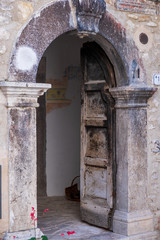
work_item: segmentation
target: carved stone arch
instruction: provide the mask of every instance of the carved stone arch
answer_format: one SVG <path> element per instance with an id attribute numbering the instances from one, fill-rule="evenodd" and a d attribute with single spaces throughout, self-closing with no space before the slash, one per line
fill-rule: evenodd
<path id="1" fill-rule="evenodd" d="M 139 57 L 138 50 L 134 43 L 134 41 L 127 36 L 125 28 L 118 22 L 114 16 L 109 13 L 109 9 L 106 9 L 106 3 L 102 0 L 93 0 L 87 1 L 87 5 L 85 1 L 72 0 L 74 1 L 56 1 L 39 10 L 31 19 L 25 27 L 19 33 L 13 50 L 11 56 L 9 71 L 9 81 L 30 82 L 35 82 L 37 70 L 40 60 L 44 52 L 51 42 L 64 33 L 73 31 L 78 34 L 87 34 L 100 44 L 114 66 L 115 73 L 117 82 L 117 86 L 121 86 L 130 85 L 131 81 L 132 62 L 134 58 L 143 71 L 141 81 L 145 81 L 145 71 L 143 67 L 141 59 Z M 30 52 L 30 65 L 26 64 L 28 57 L 24 58 L 26 51 Z"/>

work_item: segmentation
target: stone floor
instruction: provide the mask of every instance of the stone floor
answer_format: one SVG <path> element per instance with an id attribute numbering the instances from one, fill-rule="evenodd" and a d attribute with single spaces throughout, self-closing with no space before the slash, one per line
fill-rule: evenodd
<path id="1" fill-rule="evenodd" d="M 112 233 L 100 228 L 85 223 L 80 220 L 80 208 L 78 202 L 70 201 L 67 200 L 63 197 L 46 197 L 38 199 L 38 226 L 48 238 L 50 240 L 68 240 L 72 239 L 83 240 L 114 240 L 121 239 L 125 240 L 125 237 L 118 235 Z M 67 232 L 72 232 L 69 236 Z"/>

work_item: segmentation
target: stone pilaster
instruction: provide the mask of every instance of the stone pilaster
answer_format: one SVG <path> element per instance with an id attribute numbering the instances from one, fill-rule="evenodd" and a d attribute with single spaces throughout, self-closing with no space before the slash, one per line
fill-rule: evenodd
<path id="1" fill-rule="evenodd" d="M 147 106 L 147 101 L 152 95 L 156 89 L 145 87 L 132 87 L 128 86 L 124 87 L 114 88 L 109 90 L 116 103 L 115 107 L 116 109 L 116 162 L 117 166 L 116 185 L 116 207 L 113 219 L 113 232 L 132 237 L 127 239 L 143 239 L 143 235 L 150 237 L 146 239 L 157 239 L 154 232 L 152 235 L 153 229 L 153 217 L 148 207 L 147 178 Z M 140 237 L 138 237 L 140 233 Z"/>
<path id="2" fill-rule="evenodd" d="M 4 239 L 11 239 L 13 234 L 19 239 L 26 239 L 23 237 L 19 237 L 22 235 L 21 230 L 26 230 L 30 229 L 28 233 L 28 237 L 32 237 L 31 233 L 35 234 L 31 229 L 36 228 L 38 224 L 33 225 L 34 221 L 31 221 L 32 206 L 37 210 L 37 172 L 36 153 L 37 149 L 36 142 L 36 107 L 38 107 L 37 98 L 45 93 L 51 86 L 50 84 L 28 83 L 0 82 L 0 87 L 2 91 L 6 97 L 7 106 L 8 110 L 8 140 L 9 178 L 9 227 L 8 232 Z M 25 231 L 25 237 L 27 237 L 27 233 Z"/>

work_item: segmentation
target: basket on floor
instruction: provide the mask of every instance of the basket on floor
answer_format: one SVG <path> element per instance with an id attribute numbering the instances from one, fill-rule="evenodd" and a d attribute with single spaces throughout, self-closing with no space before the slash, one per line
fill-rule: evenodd
<path id="1" fill-rule="evenodd" d="M 74 182 L 77 178 L 80 178 L 80 176 L 76 176 L 72 181 L 71 185 L 72 186 L 65 188 L 65 195 L 68 200 L 76 201 L 80 201 L 80 191 L 78 190 L 78 186 L 77 182 L 75 185 Z"/>

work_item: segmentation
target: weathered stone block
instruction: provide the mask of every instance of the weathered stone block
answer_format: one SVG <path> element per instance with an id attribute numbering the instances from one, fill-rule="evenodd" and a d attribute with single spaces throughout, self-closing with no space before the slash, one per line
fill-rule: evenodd
<path id="1" fill-rule="evenodd" d="M 139 211 L 132 212 L 130 213 L 126 213 L 119 211 L 115 211 L 114 216 L 113 222 L 113 226 L 114 232 L 127 236 L 133 236 L 139 234 L 153 231 L 153 216 L 150 211 L 144 211 L 139 210 Z"/>

